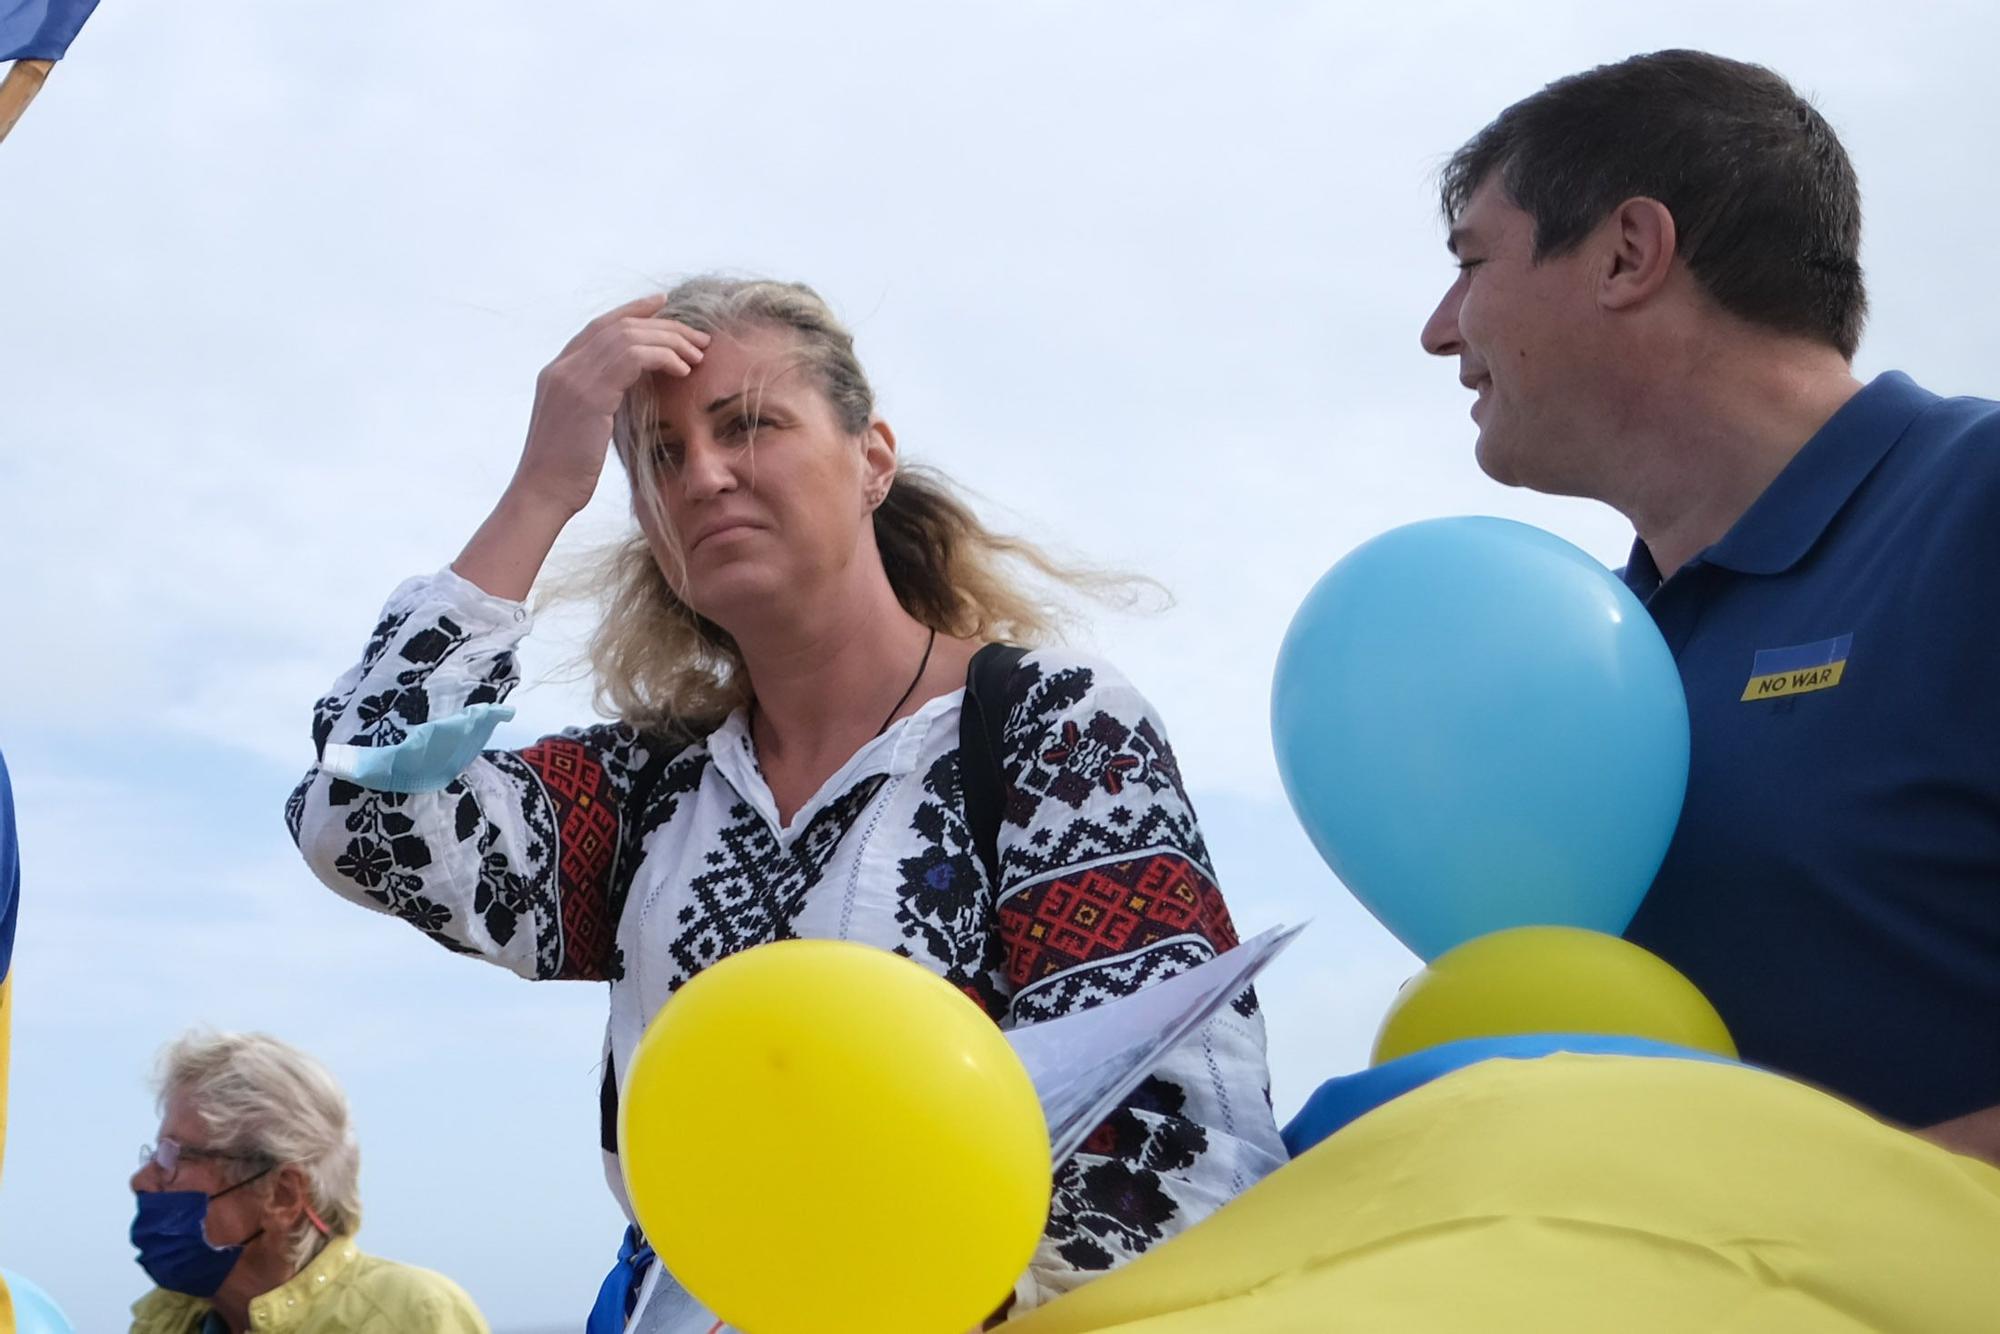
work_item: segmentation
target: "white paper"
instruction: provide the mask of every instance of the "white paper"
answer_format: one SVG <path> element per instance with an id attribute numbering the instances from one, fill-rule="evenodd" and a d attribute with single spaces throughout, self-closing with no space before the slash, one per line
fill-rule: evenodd
<path id="1" fill-rule="evenodd" d="M 1139 1085 L 1169 1049 L 1199 1027 L 1248 986 L 1255 975 L 1305 928 L 1277 926 L 1191 969 L 1122 997 L 1073 1014 L 1014 1030 L 1006 1035 L 1034 1083 L 1048 1125 L 1054 1164 L 1062 1164 L 1128 1093 Z"/>

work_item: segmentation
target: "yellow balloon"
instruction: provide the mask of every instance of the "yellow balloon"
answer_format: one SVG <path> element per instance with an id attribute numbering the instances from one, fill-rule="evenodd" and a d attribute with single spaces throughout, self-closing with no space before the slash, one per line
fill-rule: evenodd
<path id="1" fill-rule="evenodd" d="M 1640 947 L 1604 933 L 1566 926 L 1526 926 L 1479 936 L 1442 954 L 1406 984 L 1390 1008 L 1375 1043 L 1372 1062 L 1376 1064 L 1459 1039 L 1545 1033 L 1585 1033 L 1646 1038 L 1735 1058 L 1736 1047 L 1723 1021 L 1700 991 L 1668 963 Z"/>
<path id="2" fill-rule="evenodd" d="M 785 941 L 758 947 L 715 964 L 685 984 L 654 1020 L 635 1053 L 620 1099 L 619 1141 L 628 1194 L 640 1225 L 670 1273 L 716 1315 L 750 1334 L 962 1334 L 999 1307 L 1026 1266 L 1046 1223 L 1053 1176 L 1047 1128 L 1032 1083 L 1002 1033 L 978 1006 L 934 973 L 894 954 L 848 941 Z"/>

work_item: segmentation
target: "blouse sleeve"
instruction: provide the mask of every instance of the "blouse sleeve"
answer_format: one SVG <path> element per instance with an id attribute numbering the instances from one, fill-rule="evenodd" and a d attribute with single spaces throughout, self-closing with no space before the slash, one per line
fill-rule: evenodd
<path id="1" fill-rule="evenodd" d="M 558 733 L 520 751 L 485 750 L 426 791 L 385 791 L 347 776 L 369 770 L 336 759 L 409 743 L 416 729 L 503 702 L 520 680 L 515 648 L 530 626 L 526 607 L 488 594 L 449 570 L 406 582 L 392 595 L 359 663 L 343 674 L 313 710 L 316 763 L 293 792 L 286 809 L 287 824 L 308 865 L 333 891 L 363 907 L 400 917 L 452 951 L 483 957 L 528 978 L 611 979 L 622 972 L 614 930 L 634 854 L 637 799 L 665 757 L 665 748 L 621 724 Z"/>
<path id="2" fill-rule="evenodd" d="M 1024 660 L 1012 683 L 1005 736 L 1007 804 L 999 835 L 999 925 L 1004 944 L 1009 1026 L 1044 1021 L 1116 998 L 1207 961 L 1237 940 L 1171 750 L 1152 708 L 1127 682 L 1103 665 L 1036 654 Z M 1016 1313 L 1046 1302 L 1200 1221 L 1285 1160 L 1270 1101 L 1264 1030 L 1253 989 L 1169 1052 L 1146 1080 L 1057 1171 L 1049 1226 L 1014 1299 Z"/>

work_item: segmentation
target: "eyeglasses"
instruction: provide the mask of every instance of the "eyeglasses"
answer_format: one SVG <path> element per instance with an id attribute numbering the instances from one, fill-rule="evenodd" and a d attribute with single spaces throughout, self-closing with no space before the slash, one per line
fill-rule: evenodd
<path id="1" fill-rule="evenodd" d="M 210 1160 L 252 1163 L 268 1161 L 264 1155 L 222 1151 L 186 1145 L 164 1135 L 156 1144 L 140 1146 L 139 1166 L 142 1170 L 149 1164 L 159 1167 L 165 1181 L 171 1183 L 182 1160 Z"/>

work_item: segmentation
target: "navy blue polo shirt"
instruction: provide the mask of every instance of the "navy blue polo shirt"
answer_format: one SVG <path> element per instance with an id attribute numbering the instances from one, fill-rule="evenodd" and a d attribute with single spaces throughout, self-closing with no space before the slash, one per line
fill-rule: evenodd
<path id="1" fill-rule="evenodd" d="M 1893 372 L 1863 388 L 1816 434 L 1721 540 L 1663 582 L 1644 544 L 1636 543 L 1624 579 L 1649 607 L 1680 665 L 1693 728 L 1685 810 L 1663 866 L 1626 935 L 1676 965 L 1716 1004 L 1748 1060 L 1808 1079 L 1893 1119 L 1919 1127 L 2000 1103 L 2000 610 L 1991 587 L 2000 568 L 2000 403 L 1938 397 Z"/>

